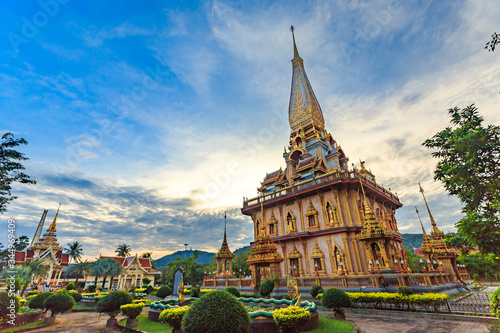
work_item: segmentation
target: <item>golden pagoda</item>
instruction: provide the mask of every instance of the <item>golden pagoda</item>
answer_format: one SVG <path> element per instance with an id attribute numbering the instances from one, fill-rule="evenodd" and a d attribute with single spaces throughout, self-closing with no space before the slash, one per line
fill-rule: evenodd
<path id="1" fill-rule="evenodd" d="M 235 256 L 230 250 L 228 246 L 226 234 L 226 214 L 225 214 L 224 234 L 223 241 L 221 247 L 214 257 L 217 263 L 217 271 L 216 276 L 221 277 L 229 277 L 233 276 L 232 265 L 232 261 Z M 229 263 L 229 267 L 227 267 L 228 265 Z"/>

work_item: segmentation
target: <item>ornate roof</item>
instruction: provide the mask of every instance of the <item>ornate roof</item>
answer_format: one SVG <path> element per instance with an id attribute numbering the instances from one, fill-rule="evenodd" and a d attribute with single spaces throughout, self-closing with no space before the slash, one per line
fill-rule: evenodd
<path id="1" fill-rule="evenodd" d="M 60 205 L 59 207 L 53 221 L 47 230 L 47 231 L 39 240 L 29 247 L 29 248 L 33 250 L 36 249 L 44 250 L 49 248 L 52 247 L 55 251 L 62 250 L 62 248 L 59 244 L 57 240 L 56 229 L 56 221 L 58 216 Z"/>
<path id="2" fill-rule="evenodd" d="M 225 217 L 224 234 L 223 241 L 221 247 L 214 257 L 216 259 L 231 259 L 235 257 L 235 256 L 230 250 L 228 246 L 226 234 L 226 215 Z"/>

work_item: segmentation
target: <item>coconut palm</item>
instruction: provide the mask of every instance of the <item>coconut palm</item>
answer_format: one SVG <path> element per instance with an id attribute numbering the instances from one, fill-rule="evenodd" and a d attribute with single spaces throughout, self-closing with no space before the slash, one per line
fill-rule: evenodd
<path id="1" fill-rule="evenodd" d="M 106 258 L 104 259 L 99 259 L 94 265 L 92 269 L 92 273 L 91 274 L 95 276 L 97 281 L 98 277 L 103 277 L 102 285 L 103 289 L 107 278 L 109 276 L 113 277 L 119 275 L 121 271 L 121 266 L 117 261 L 112 258 Z"/>
<path id="2" fill-rule="evenodd" d="M 31 282 L 36 282 L 35 286 L 34 287 L 36 288 L 40 279 L 41 278 L 46 276 L 49 271 L 49 267 L 47 265 L 43 265 L 41 261 L 42 260 L 33 260 L 26 264 L 31 274 Z"/>
<path id="3" fill-rule="evenodd" d="M 78 282 L 80 274 L 83 274 L 84 276 L 90 272 L 92 268 L 92 264 L 86 260 L 85 261 L 81 261 L 71 266 L 68 270 L 68 274 L 75 272 L 77 273 L 75 284 L 75 285 L 78 290 Z"/>
<path id="4" fill-rule="evenodd" d="M 131 249 L 129 245 L 125 244 L 120 244 L 115 251 L 116 252 L 118 257 L 126 257 L 130 255 L 131 251 Z"/>
<path id="5" fill-rule="evenodd" d="M 76 242 L 68 243 L 68 248 L 64 248 L 65 253 L 69 255 L 69 259 L 68 266 L 70 263 L 72 258 L 76 264 L 80 261 L 83 254 L 82 246 L 78 241 L 74 241 Z"/>

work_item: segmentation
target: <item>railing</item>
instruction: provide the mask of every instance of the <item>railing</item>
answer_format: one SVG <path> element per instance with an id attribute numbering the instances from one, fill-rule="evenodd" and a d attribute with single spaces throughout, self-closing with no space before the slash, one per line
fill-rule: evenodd
<path id="1" fill-rule="evenodd" d="M 374 181 L 355 170 L 350 171 L 337 171 L 325 174 L 319 177 L 306 180 L 281 189 L 275 190 L 274 192 L 250 199 L 244 199 L 243 206 L 245 207 L 254 205 L 291 194 L 303 190 L 320 185 L 344 180 L 357 179 L 363 180 L 364 183 L 368 184 L 383 193 L 395 200 L 399 201 L 398 196 L 392 193 Z"/>
<path id="2" fill-rule="evenodd" d="M 454 279 L 450 275 L 443 273 L 427 273 L 405 274 L 375 274 L 366 275 L 352 275 L 330 276 L 332 277 L 322 276 L 297 277 L 298 286 L 306 288 L 315 285 L 319 285 L 323 287 L 334 287 L 353 288 L 370 287 L 374 288 L 383 287 L 391 287 L 408 286 L 412 287 L 433 286 L 445 285 Z M 230 278 L 216 279 L 208 277 L 204 279 L 203 287 L 226 287 L 230 286 L 239 287 L 253 287 L 251 278 Z M 287 280 L 284 278 L 275 283 L 277 287 L 286 287 Z"/>
<path id="3" fill-rule="evenodd" d="M 451 312 L 456 312 L 463 313 L 461 312 L 470 313 L 474 313 L 491 314 L 490 302 L 488 296 L 482 293 L 472 293 L 456 300 L 448 302 L 450 307 Z"/>

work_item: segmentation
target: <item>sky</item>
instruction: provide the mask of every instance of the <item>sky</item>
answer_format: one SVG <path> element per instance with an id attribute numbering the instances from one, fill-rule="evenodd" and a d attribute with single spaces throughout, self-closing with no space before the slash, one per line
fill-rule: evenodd
<path id="1" fill-rule="evenodd" d="M 18 197 L 0 217 L 1 228 L 6 231 L 9 218 L 16 220 L 16 234 L 33 236 L 44 209 L 49 209 L 44 232 L 61 202 L 57 231 L 60 244 L 81 241 L 86 259 L 113 254 L 118 244 L 129 243 L 133 254 L 152 251 L 154 259 L 187 247 L 215 252 L 221 245 L 225 210 L 229 244 L 232 251 L 253 241 L 252 221 L 240 212 L 244 197 L 254 197 L 265 174 L 286 166 L 281 153 L 289 138 L 288 110 L 293 52 L 290 25 L 295 25 L 295 39 L 308 76 L 323 111 L 327 129 L 354 164 L 364 160 L 380 184 L 398 194 L 403 205 L 395 214 L 401 233 L 422 232 L 413 206 L 418 206 L 425 225 L 431 227 L 417 183 L 421 183 L 437 224 L 447 233 L 461 217 L 459 200 L 448 195 L 440 182 L 432 180 L 436 160 L 422 142 L 450 124 L 447 109 L 475 104 L 488 124 L 500 124 L 500 54 L 484 50 L 485 43 L 499 30 L 500 1 L 485 1 L 254 1 L 228 0 L 184 1 L 95 1 L 43 0 L 30 2 L 4 2 L 0 14 L 0 133 L 10 132 L 30 143 L 19 148 L 30 160 L 25 163 L 27 173 L 38 182 L 34 185 L 15 185 L 12 193 Z M 0 232 L 0 243 L 7 244 L 6 232 Z"/>

